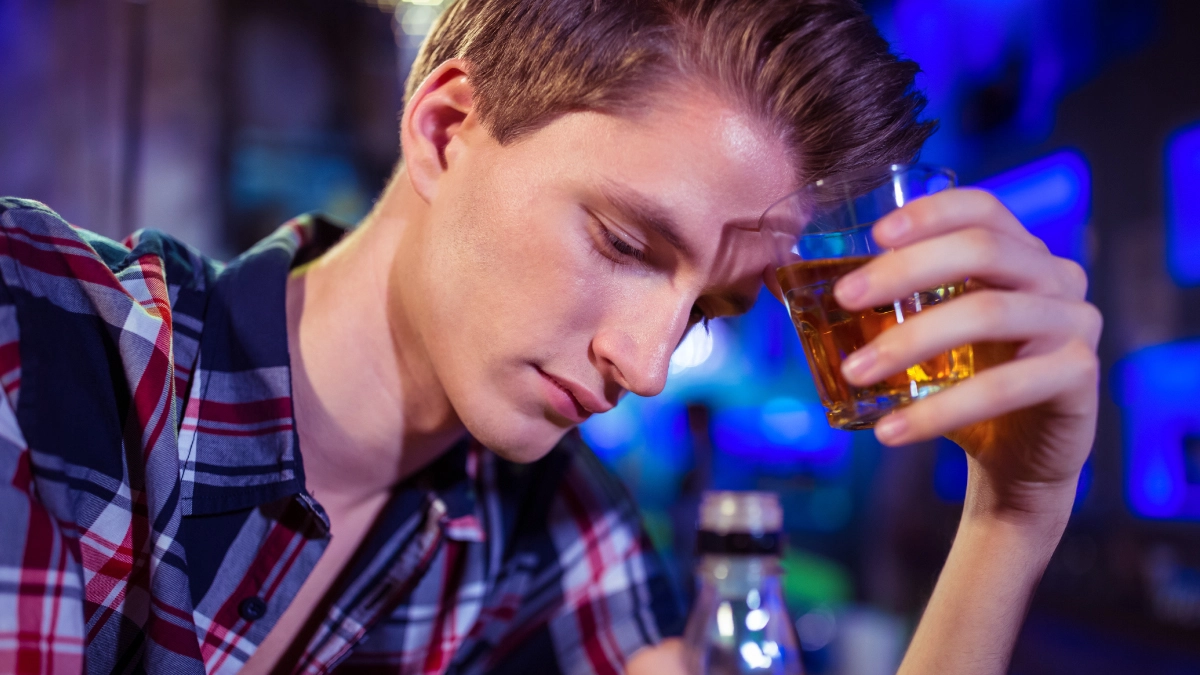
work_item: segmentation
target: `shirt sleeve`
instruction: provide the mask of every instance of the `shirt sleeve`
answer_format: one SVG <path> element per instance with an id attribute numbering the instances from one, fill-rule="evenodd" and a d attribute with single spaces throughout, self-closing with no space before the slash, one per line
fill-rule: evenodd
<path id="1" fill-rule="evenodd" d="M 22 674 L 79 673 L 83 670 L 85 633 L 82 602 L 82 577 L 77 546 L 39 494 L 34 463 L 17 420 L 14 405 L 20 385 L 19 336 L 15 307 L 0 300 L 0 498 L 0 596 L 0 672 Z"/>

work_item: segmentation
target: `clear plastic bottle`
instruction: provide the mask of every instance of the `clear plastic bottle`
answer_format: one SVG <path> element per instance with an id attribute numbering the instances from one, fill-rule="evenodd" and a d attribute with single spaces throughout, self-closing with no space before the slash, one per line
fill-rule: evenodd
<path id="1" fill-rule="evenodd" d="M 781 553 L 782 511 L 776 494 L 763 492 L 706 492 L 701 502 L 697 546 L 699 558 L 697 569 L 698 593 L 685 631 L 688 665 L 692 675 L 723 675 L 744 674 L 801 675 L 803 671 L 795 629 L 787 613 L 782 594 L 779 559 Z"/>

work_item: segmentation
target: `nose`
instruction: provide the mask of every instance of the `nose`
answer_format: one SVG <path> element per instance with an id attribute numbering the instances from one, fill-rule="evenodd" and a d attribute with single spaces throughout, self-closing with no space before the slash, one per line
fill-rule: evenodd
<path id="1" fill-rule="evenodd" d="M 679 293 L 672 293 L 657 301 L 626 303 L 621 310 L 613 310 L 605 323 L 597 332 L 592 342 L 592 350 L 598 369 L 606 376 L 606 380 L 640 396 L 647 397 L 657 395 L 665 387 L 670 359 L 686 330 L 695 298 Z"/>

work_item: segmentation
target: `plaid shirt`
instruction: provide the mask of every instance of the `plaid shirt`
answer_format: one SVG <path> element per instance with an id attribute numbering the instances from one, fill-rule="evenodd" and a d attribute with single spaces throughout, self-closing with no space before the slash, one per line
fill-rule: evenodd
<path id="1" fill-rule="evenodd" d="M 0 672 L 234 673 L 261 644 L 330 541 L 328 518 L 307 492 L 293 416 L 284 304 L 286 275 L 293 264 L 316 257 L 340 238 L 341 229 L 316 217 L 297 218 L 227 266 L 218 264 L 163 234 L 141 231 L 122 245 L 71 226 L 37 202 L 0 198 L 0 666 Z M 572 433 L 543 459 L 528 465 L 510 464 L 468 438 L 400 486 L 314 618 L 320 621 L 298 655 L 297 672 L 529 672 L 616 673 L 632 651 L 681 630 L 681 618 L 659 560 L 648 544 L 633 504 L 622 487 Z"/>

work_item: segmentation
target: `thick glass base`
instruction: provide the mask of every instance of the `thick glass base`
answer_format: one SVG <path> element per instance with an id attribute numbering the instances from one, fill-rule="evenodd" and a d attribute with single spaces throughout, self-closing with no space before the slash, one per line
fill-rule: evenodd
<path id="1" fill-rule="evenodd" d="M 883 394 L 872 391 L 864 391 L 848 405 L 837 404 L 827 409 L 827 415 L 830 425 L 836 429 L 849 430 L 861 430 L 873 428 L 880 419 L 895 410 L 945 389 L 958 382 L 959 378 L 947 378 L 942 380 L 922 382 L 912 382 L 908 390 L 894 389 Z"/>

